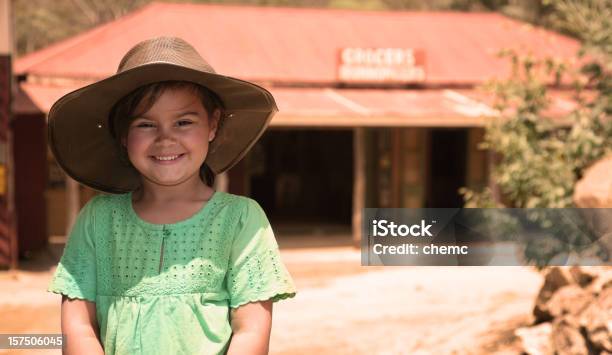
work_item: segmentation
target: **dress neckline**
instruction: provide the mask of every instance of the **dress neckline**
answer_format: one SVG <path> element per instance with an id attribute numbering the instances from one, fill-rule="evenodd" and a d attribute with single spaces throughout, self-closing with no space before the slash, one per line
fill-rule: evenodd
<path id="1" fill-rule="evenodd" d="M 216 202 L 217 198 L 223 193 L 214 189 L 211 196 L 196 213 L 186 219 L 173 223 L 162 224 L 152 223 L 144 220 L 138 215 L 134 209 L 132 201 L 132 193 L 131 191 L 124 195 L 127 209 L 131 219 L 137 224 L 147 229 L 158 230 L 170 230 L 192 226 L 197 221 L 204 217 Z"/>

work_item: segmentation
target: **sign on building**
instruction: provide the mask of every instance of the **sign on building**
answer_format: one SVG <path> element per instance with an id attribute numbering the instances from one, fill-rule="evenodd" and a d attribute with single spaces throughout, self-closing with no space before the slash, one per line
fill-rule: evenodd
<path id="1" fill-rule="evenodd" d="M 338 77 L 339 81 L 353 83 L 373 84 L 382 83 L 398 83 L 402 84 L 419 83 L 423 82 L 426 76 L 425 69 L 425 54 L 423 50 L 408 48 L 356 48 L 344 48 L 340 50 L 339 56 Z"/>

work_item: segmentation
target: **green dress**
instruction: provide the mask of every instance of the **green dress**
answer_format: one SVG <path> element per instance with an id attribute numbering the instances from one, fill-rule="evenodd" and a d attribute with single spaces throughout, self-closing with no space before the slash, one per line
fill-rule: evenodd
<path id="1" fill-rule="evenodd" d="M 256 201 L 249 198 L 217 191 L 201 210 L 188 219 L 172 224 L 151 224 L 139 218 L 132 207 L 131 193 L 116 195 L 98 195 L 85 205 L 78 216 L 48 290 L 74 298 L 95 302 L 102 343 L 106 354 L 217 354 L 227 350 L 232 332 L 230 322 L 230 309 L 252 302 L 268 300 L 276 301 L 294 296 L 296 291 L 292 279 L 281 260 L 275 237 L 265 214 Z"/>

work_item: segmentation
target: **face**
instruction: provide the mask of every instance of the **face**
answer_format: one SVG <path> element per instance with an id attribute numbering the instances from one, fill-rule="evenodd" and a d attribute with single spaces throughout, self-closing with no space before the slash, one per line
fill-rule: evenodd
<path id="1" fill-rule="evenodd" d="M 209 143 L 215 136 L 220 113 L 217 109 L 212 117 L 209 117 L 198 95 L 187 88 L 166 89 L 149 110 L 135 119 L 130 125 L 127 136 L 124 142 L 132 165 L 141 173 L 142 177 L 155 186 L 174 186 L 199 180 L 199 170 L 207 155 Z"/>

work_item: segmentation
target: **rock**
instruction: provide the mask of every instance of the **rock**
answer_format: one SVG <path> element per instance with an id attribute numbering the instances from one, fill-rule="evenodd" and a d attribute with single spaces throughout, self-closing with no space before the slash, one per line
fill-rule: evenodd
<path id="1" fill-rule="evenodd" d="M 582 213 L 585 217 L 587 224 L 597 239 L 592 241 L 599 245 L 602 260 L 610 262 L 612 257 L 612 219 L 610 215 L 612 211 L 605 208 L 612 207 L 612 173 L 612 155 L 609 155 L 591 165 L 585 172 L 582 179 L 577 182 L 574 188 L 573 200 L 576 206 L 583 208 Z"/>
<path id="2" fill-rule="evenodd" d="M 580 243 L 589 243 L 591 248 L 590 255 L 597 263 L 602 262 L 604 263 L 612 261 L 612 208 L 581 208 L 579 211 L 586 229 L 583 236 L 587 236 L 589 240 L 585 238 Z"/>
<path id="3" fill-rule="evenodd" d="M 612 266 L 603 267 L 557 267 L 549 268 L 546 273 L 544 283 L 537 297 L 534 313 L 537 322 L 542 323 L 535 327 L 518 329 L 515 333 L 520 339 L 526 354 L 585 355 L 598 355 L 605 354 L 612 355 Z"/>
<path id="4" fill-rule="evenodd" d="M 581 287 L 585 287 L 591 283 L 594 279 L 598 277 L 598 273 L 602 270 L 598 267 L 580 266 L 572 266 L 569 270 L 571 275 L 574 279 Z"/>
<path id="5" fill-rule="evenodd" d="M 547 322 L 531 327 L 525 327 L 515 330 L 515 334 L 520 340 L 523 353 L 530 355 L 552 355 L 553 351 L 551 339 L 552 329 L 552 324 Z"/>
<path id="6" fill-rule="evenodd" d="M 575 283 L 574 278 L 567 267 L 550 267 L 544 277 L 544 283 L 537 296 L 533 313 L 534 314 L 536 323 L 553 320 L 547 309 L 546 303 L 550 300 L 555 292 L 562 287 Z"/>
<path id="7" fill-rule="evenodd" d="M 612 207 L 612 176 L 609 171 L 612 171 L 612 154 L 596 162 L 585 171 L 583 178 L 576 183 L 573 196 L 574 203 L 579 207 L 584 208 L 599 208 Z"/>
<path id="8" fill-rule="evenodd" d="M 556 355 L 584 355 L 589 353 L 586 341 L 576 326 L 576 321 L 570 316 L 567 316 L 555 319 L 552 325 L 552 341 L 554 350 Z"/>
<path id="9" fill-rule="evenodd" d="M 587 308 L 593 297 L 591 293 L 585 290 L 576 284 L 568 285 L 561 288 L 555 292 L 550 300 L 542 307 L 542 311 L 550 318 L 558 318 L 566 315 L 577 316 L 584 310 Z"/>
<path id="10" fill-rule="evenodd" d="M 588 307 L 582 314 L 579 322 L 591 344 L 598 350 L 612 352 L 612 287 L 606 287 L 599 295 Z"/>
<path id="11" fill-rule="evenodd" d="M 595 294 L 599 294 L 606 288 L 612 287 L 612 266 L 607 266 L 599 269 L 602 270 L 598 273 L 596 278 L 589 285 L 587 289 Z"/>

